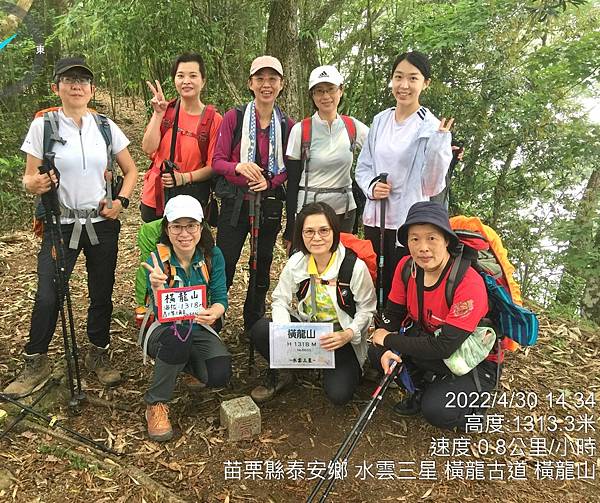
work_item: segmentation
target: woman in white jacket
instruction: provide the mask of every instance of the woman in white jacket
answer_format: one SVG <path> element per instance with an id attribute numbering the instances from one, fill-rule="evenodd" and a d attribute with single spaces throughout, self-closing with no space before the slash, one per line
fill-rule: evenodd
<path id="1" fill-rule="evenodd" d="M 375 251 L 379 254 L 381 217 L 382 204 L 386 204 L 385 227 L 385 248 L 382 252 L 385 258 L 383 284 L 386 300 L 396 266 L 401 257 L 409 253 L 396 242 L 396 230 L 404 223 L 409 209 L 414 203 L 428 200 L 442 191 L 445 186 L 445 176 L 452 158 L 450 129 L 454 120 L 439 120 L 426 108 L 420 105 L 419 96 L 431 83 L 431 67 L 426 54 L 414 51 L 402 54 L 396 58 L 391 70 L 390 87 L 397 106 L 385 110 L 376 115 L 358 159 L 355 176 L 358 184 L 367 197 L 363 218 L 365 237 L 373 243 Z M 382 180 L 381 173 L 388 173 L 386 184 Z"/>
<path id="2" fill-rule="evenodd" d="M 349 286 L 357 306 L 353 318 L 339 306 L 336 291 L 336 279 L 347 251 L 340 242 L 340 224 L 335 212 L 330 206 L 324 203 L 309 203 L 297 216 L 294 235 L 295 248 L 300 250 L 291 256 L 283 270 L 272 296 L 272 320 L 277 323 L 288 323 L 292 321 L 333 323 L 335 331 L 320 338 L 322 348 L 335 352 L 335 369 L 323 369 L 323 385 L 325 393 L 332 403 L 342 405 L 350 401 L 359 382 L 367 351 L 367 331 L 376 309 L 374 286 L 366 264 L 358 257 L 355 262 Z M 294 379 L 290 373 L 269 369 L 264 384 L 253 389 L 251 393 L 252 398 L 259 403 L 269 400 Z M 263 318 L 256 323 L 250 332 L 250 336 L 258 352 L 269 362 L 269 319 Z M 301 283 L 310 279 L 306 293 L 294 308 L 293 302 Z"/>

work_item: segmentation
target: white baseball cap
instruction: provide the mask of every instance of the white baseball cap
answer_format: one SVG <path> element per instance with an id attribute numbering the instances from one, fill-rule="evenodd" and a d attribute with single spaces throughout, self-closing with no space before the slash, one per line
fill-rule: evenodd
<path id="1" fill-rule="evenodd" d="M 201 223 L 204 217 L 202 208 L 200 202 L 192 196 L 186 195 L 179 195 L 170 199 L 165 206 L 164 215 L 168 222 L 172 222 L 180 218 L 191 218 Z"/>
<path id="2" fill-rule="evenodd" d="M 334 85 L 339 86 L 343 84 L 344 80 L 343 76 L 339 72 L 334 66 L 328 65 L 316 67 L 311 73 L 309 79 L 309 90 L 319 83 L 330 83 Z"/>

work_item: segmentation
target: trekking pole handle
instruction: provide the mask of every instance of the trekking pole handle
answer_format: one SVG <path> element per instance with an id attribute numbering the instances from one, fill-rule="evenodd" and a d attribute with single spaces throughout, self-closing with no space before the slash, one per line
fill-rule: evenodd
<path id="1" fill-rule="evenodd" d="M 388 172 L 384 172 L 382 173 L 381 173 L 379 177 L 379 181 L 383 183 L 387 183 Z"/>

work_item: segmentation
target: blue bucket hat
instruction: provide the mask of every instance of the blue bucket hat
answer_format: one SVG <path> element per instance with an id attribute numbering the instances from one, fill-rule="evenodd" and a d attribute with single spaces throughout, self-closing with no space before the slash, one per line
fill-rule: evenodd
<path id="1" fill-rule="evenodd" d="M 453 250 L 459 245 L 459 239 L 452 229 L 450 225 L 448 213 L 445 207 L 436 202 L 428 201 L 414 203 L 409 210 L 405 223 L 397 230 L 397 238 L 399 243 L 407 248 L 409 226 L 416 224 L 432 224 L 442 230 L 450 242 L 448 248 L 449 250 Z"/>

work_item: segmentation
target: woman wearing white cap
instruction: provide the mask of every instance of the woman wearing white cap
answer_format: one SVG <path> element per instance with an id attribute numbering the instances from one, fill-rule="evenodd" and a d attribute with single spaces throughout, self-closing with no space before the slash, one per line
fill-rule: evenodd
<path id="1" fill-rule="evenodd" d="M 277 234 L 280 230 L 285 193 L 282 186 L 287 178 L 287 160 L 285 156 L 288 135 L 294 122 L 286 116 L 276 104 L 276 100 L 284 86 L 283 69 L 280 61 L 274 57 L 265 55 L 255 58 L 250 67 L 248 87 L 254 98 L 248 103 L 230 110 L 224 116 L 213 160 L 213 170 L 218 176 L 214 193 L 221 199 L 220 212 L 217 225 L 217 243 L 225 258 L 228 289 L 232 285 L 238 260 L 247 236 L 251 232 L 250 219 L 261 222 L 257 240 L 257 256 L 252 268 L 254 289 L 246 295 L 243 314 L 245 329 L 249 329 L 265 314 L 265 301 L 270 282 L 270 271 Z M 257 210 L 259 214 L 255 219 L 254 214 Z"/>
<path id="2" fill-rule="evenodd" d="M 210 387 L 222 387 L 228 384 L 231 374 L 231 355 L 213 328 L 228 307 L 224 260 L 221 251 L 215 246 L 210 230 L 203 222 L 203 212 L 200 202 L 192 196 L 180 195 L 169 200 L 165 207 L 161 238 L 157 249 L 143 266 L 147 271 L 147 290 L 153 301 L 157 298 L 157 290 L 168 287 L 182 287 L 206 285 L 208 305 L 191 321 L 167 323 L 154 322 L 149 328 L 143 341 L 144 351 L 155 359 L 153 380 L 144 397 L 147 404 L 146 416 L 149 438 L 158 441 L 168 441 L 173 435 L 166 403 L 171 399 L 178 374 L 182 372 L 190 374 Z"/>
<path id="3" fill-rule="evenodd" d="M 315 68 L 310 74 L 308 89 L 316 110 L 312 117 L 303 120 L 291 129 L 287 152 L 289 158 L 302 161 L 299 170 L 288 169 L 287 215 L 288 219 L 284 238 L 291 242 L 295 216 L 306 204 L 313 202 L 324 202 L 331 206 L 338 216 L 342 232 L 352 232 L 356 216 L 356 203 L 353 197 L 351 171 L 353 160 L 353 151 L 356 146 L 362 147 L 367 137 L 369 129 L 366 125 L 354 118 L 338 114 L 338 107 L 343 94 L 343 77 L 335 67 L 327 65 Z"/>

